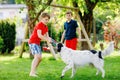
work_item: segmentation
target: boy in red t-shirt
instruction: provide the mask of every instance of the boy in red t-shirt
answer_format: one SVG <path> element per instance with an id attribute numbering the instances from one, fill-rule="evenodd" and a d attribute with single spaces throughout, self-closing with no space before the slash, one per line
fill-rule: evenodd
<path id="1" fill-rule="evenodd" d="M 29 75 L 32 76 L 37 77 L 37 75 L 35 73 L 36 69 L 41 61 L 42 57 L 42 54 L 40 44 L 41 40 L 48 41 L 46 42 L 51 42 L 51 38 L 49 36 L 48 31 L 48 27 L 46 25 L 48 22 L 50 18 L 50 15 L 47 13 L 42 13 L 40 17 L 40 22 L 35 26 L 31 36 L 28 43 L 31 51 L 32 53 L 33 56 L 34 54 L 34 58 L 31 65 L 31 70 Z"/>

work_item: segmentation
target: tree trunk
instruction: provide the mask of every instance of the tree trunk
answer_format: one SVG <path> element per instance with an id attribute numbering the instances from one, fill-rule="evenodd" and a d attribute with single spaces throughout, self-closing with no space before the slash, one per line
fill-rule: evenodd
<path id="1" fill-rule="evenodd" d="M 82 17 L 82 21 L 84 25 L 84 26 L 90 40 L 90 38 L 91 32 L 93 28 L 93 16 L 92 11 L 91 13 L 84 15 L 83 19 Z M 81 46 L 82 44 L 81 48 L 82 50 L 87 49 L 89 49 L 88 44 L 87 42 L 82 42 Z M 83 32 L 81 36 L 83 38 L 85 38 L 83 34 Z"/>
<path id="2" fill-rule="evenodd" d="M 26 4 L 28 8 L 28 25 L 30 33 L 32 33 L 33 29 L 35 25 L 36 24 L 31 22 L 34 20 L 35 17 L 33 16 L 36 15 L 35 8 L 34 0 L 26 0 Z M 31 23 L 32 23 L 32 24 L 31 25 Z"/>
<path id="3" fill-rule="evenodd" d="M 93 28 L 93 10 L 96 5 L 98 1 L 97 1 L 94 3 L 89 0 L 85 0 L 86 5 L 87 9 L 87 11 L 86 13 L 85 11 L 83 16 L 82 13 L 79 9 L 79 12 L 80 18 L 82 22 L 84 25 L 84 26 L 89 38 L 90 38 L 91 32 Z M 87 42 L 82 42 L 81 44 L 81 48 L 82 50 L 89 49 L 88 44 Z M 73 6 L 75 7 L 79 7 L 77 2 L 75 1 L 73 1 Z M 81 38 L 85 38 L 82 32 L 81 34 Z"/>

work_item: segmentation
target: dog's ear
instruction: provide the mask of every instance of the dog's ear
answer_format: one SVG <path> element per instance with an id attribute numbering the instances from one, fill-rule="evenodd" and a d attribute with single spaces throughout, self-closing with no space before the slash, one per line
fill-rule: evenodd
<path id="1" fill-rule="evenodd" d="M 62 43 L 58 43 L 57 46 L 57 51 L 60 52 L 62 47 L 63 47 L 63 44 Z"/>

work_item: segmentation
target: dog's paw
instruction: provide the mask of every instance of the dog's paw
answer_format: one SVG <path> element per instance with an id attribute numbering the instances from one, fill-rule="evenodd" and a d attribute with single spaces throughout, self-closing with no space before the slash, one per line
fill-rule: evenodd
<path id="1" fill-rule="evenodd" d="M 102 78 L 106 77 L 104 76 L 106 75 L 102 75 Z"/>
<path id="2" fill-rule="evenodd" d="M 59 77 L 62 79 L 64 76 Z"/>

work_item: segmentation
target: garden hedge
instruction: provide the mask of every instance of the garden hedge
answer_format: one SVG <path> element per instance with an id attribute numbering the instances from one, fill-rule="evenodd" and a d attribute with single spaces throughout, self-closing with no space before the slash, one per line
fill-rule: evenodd
<path id="1" fill-rule="evenodd" d="M 14 49 L 15 45 L 15 39 L 16 31 L 16 27 L 15 23 L 10 21 L 11 20 L 6 19 L 8 20 L 0 20 L 0 35 L 3 40 L 3 45 L 1 51 L 0 49 L 1 53 L 5 54 L 4 53 L 6 52 L 9 53 Z M 1 43 L 2 43 L 2 42 L 1 41 Z"/>

